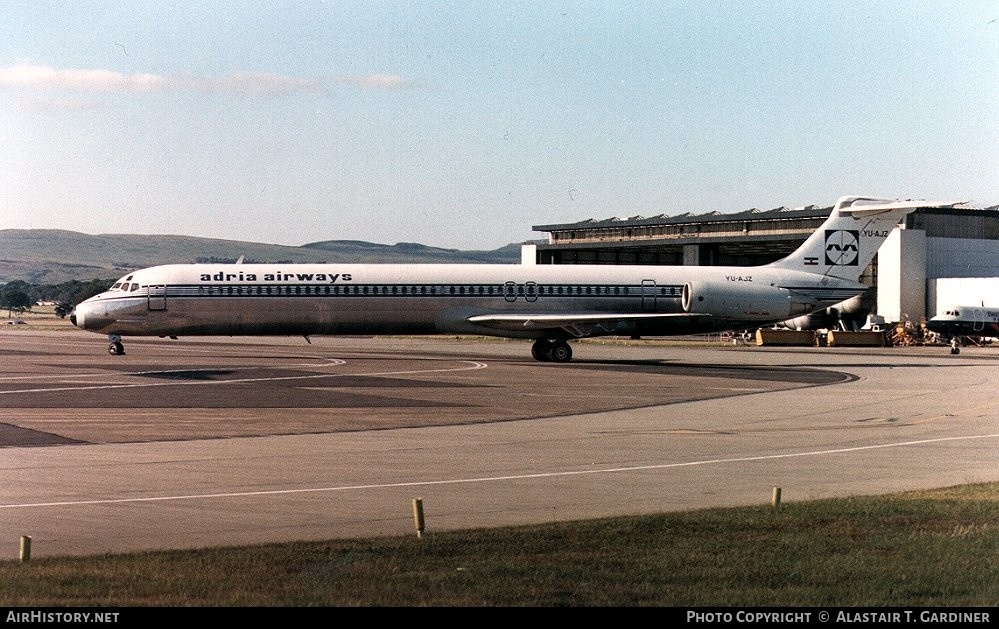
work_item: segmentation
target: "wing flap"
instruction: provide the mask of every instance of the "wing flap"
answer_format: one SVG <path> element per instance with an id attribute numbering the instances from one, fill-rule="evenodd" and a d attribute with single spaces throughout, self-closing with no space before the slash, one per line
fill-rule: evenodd
<path id="1" fill-rule="evenodd" d="M 681 318 L 703 317 L 708 315 L 694 315 L 687 313 L 562 313 L 556 314 L 546 313 L 500 314 L 478 314 L 467 318 L 468 322 L 497 329 L 516 331 L 529 331 L 562 330 L 575 337 L 589 336 L 598 329 L 610 334 L 620 327 L 640 321 L 653 322 L 657 320 L 665 320 Z"/>

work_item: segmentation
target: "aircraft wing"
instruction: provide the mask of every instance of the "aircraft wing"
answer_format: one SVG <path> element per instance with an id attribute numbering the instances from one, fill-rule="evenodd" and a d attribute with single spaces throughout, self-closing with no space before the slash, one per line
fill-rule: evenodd
<path id="1" fill-rule="evenodd" d="M 470 316 L 466 321 L 493 328 L 514 331 L 562 330 L 576 337 L 590 336 L 596 330 L 613 333 L 618 330 L 619 326 L 638 321 L 651 321 L 684 318 L 703 318 L 711 315 L 683 313 L 562 313 L 556 314 L 546 313 L 524 314 L 487 314 Z"/>

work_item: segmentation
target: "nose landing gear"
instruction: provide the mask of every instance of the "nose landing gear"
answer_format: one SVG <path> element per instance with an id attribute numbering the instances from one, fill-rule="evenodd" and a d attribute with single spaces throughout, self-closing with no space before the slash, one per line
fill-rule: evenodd
<path id="1" fill-rule="evenodd" d="M 120 335 L 111 334 L 113 335 L 108 335 L 109 344 L 108 349 L 109 354 L 114 355 L 124 355 L 125 353 L 124 347 L 121 341 Z"/>

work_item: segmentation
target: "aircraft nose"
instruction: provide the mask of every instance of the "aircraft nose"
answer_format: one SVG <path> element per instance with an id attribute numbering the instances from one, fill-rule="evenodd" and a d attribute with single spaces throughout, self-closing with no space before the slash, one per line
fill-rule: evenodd
<path id="1" fill-rule="evenodd" d="M 107 307 L 99 302 L 93 302 L 85 301 L 76 305 L 69 316 L 71 323 L 80 329 L 93 332 L 103 332 L 116 323 L 117 319 L 114 313 L 108 311 Z"/>
<path id="2" fill-rule="evenodd" d="M 86 305 L 81 303 L 81 304 L 76 305 L 69 315 L 70 322 L 78 328 L 85 330 L 87 329 L 87 311 L 88 309 Z"/>

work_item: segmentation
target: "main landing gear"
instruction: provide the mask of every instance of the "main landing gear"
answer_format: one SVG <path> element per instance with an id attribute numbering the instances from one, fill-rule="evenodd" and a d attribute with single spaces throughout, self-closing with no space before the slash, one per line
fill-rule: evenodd
<path id="1" fill-rule="evenodd" d="M 124 347 L 121 341 L 120 335 L 111 334 L 113 335 L 108 335 L 109 344 L 108 349 L 109 354 L 114 355 L 124 355 L 125 353 Z"/>
<path id="2" fill-rule="evenodd" d="M 546 339 L 540 339 L 534 342 L 531 352 L 534 359 L 543 362 L 555 362 L 562 363 L 569 362 L 572 357 L 572 350 L 568 343 L 564 340 Z"/>

